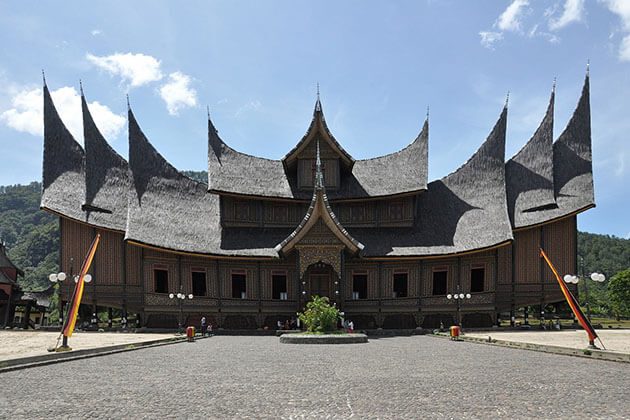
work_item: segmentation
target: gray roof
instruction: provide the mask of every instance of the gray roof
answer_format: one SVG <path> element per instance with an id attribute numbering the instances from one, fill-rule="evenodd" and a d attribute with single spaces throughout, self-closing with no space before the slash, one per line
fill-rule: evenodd
<path id="1" fill-rule="evenodd" d="M 63 123 L 58 114 L 46 85 L 44 85 L 44 146 L 43 169 L 43 187 L 41 203 L 41 207 L 69 218 L 85 222 L 85 212 L 81 209 L 85 199 L 86 190 L 85 183 L 85 154 L 83 149 L 74 139 Z"/>
<path id="2" fill-rule="evenodd" d="M 566 129 L 555 143 L 550 146 L 553 118 L 553 94 L 544 120 L 532 138 L 519 153 L 506 164 L 504 160 L 507 107 L 502 113 L 491 133 L 475 154 L 460 168 L 442 179 L 426 184 L 428 121 L 412 144 L 399 152 L 378 158 L 354 162 L 351 176 L 345 176 L 340 189 L 322 195 L 334 222 L 338 223 L 327 202 L 333 197 L 367 197 L 416 191 L 416 212 L 414 226 L 402 228 L 339 228 L 347 237 L 364 246 L 363 255 L 367 257 L 445 255 L 487 248 L 502 244 L 513 238 L 510 215 L 516 228 L 546 222 L 578 212 L 594 205 L 592 171 L 589 92 L 589 80 L 587 75 L 580 101 Z M 125 239 L 136 243 L 177 251 L 210 255 L 278 257 L 275 246 L 292 235 L 293 228 L 222 228 L 220 220 L 220 196 L 212 191 L 233 191 L 251 195 L 300 199 L 311 198 L 311 208 L 317 196 L 307 191 L 298 191 L 281 161 L 263 159 L 236 152 L 222 141 L 209 120 L 209 186 L 187 178 L 165 160 L 148 141 L 129 109 L 129 165 L 111 149 L 96 127 L 83 100 L 84 121 L 87 155 L 64 126 L 55 109 L 48 89 L 44 85 L 44 116 L 45 128 L 42 208 L 92 225 L 125 231 Z M 308 220 L 308 212 L 300 227 Z"/>
<path id="3" fill-rule="evenodd" d="M 439 180 L 429 183 L 428 190 L 418 196 L 416 222 L 414 228 L 362 229 L 347 228 L 351 234 L 365 245 L 363 256 L 410 256 L 450 254 L 496 246 L 514 238 L 507 213 L 504 161 L 507 108 L 504 108 L 498 121 L 487 139 L 467 162 L 454 172 Z"/>
<path id="4" fill-rule="evenodd" d="M 528 226 L 544 223 L 582 211 L 595 206 L 592 170 L 591 130 L 590 119 L 590 92 L 589 77 L 587 73 L 578 104 L 565 130 L 553 144 L 553 186 L 556 205 L 542 206 L 529 210 L 525 220 Z M 524 224 L 515 226 L 515 228 L 523 227 Z"/>
<path id="5" fill-rule="evenodd" d="M 86 159 L 86 194 L 83 208 L 86 212 L 86 222 L 101 227 L 120 231 L 124 231 L 126 227 L 127 211 L 127 194 L 129 187 L 128 164 L 121 156 L 116 153 L 101 134 L 94 122 L 84 96 L 82 95 L 82 106 Z"/>
<path id="6" fill-rule="evenodd" d="M 298 190 L 294 172 L 287 169 L 285 160 L 297 151 L 316 128 L 317 118 L 323 118 L 323 113 L 316 108 L 312 123 L 304 137 L 298 144 L 282 161 L 262 158 L 241 153 L 227 146 L 219 136 L 212 122 L 208 120 L 208 187 L 210 191 L 255 196 L 307 200 L 311 198 L 311 191 Z M 421 191 L 426 189 L 428 170 L 428 122 L 425 122 L 422 131 L 410 145 L 400 151 L 381 157 L 363 160 L 352 160 L 351 172 L 342 176 L 339 188 L 335 190 L 329 189 L 327 193 L 329 199 L 362 198 L 385 196 Z M 346 153 L 331 135 L 322 137 L 333 139 L 331 144 Z"/>
<path id="7" fill-rule="evenodd" d="M 229 243 L 224 247 L 222 243 L 223 234 L 220 222 L 219 196 L 207 192 L 207 186 L 184 176 L 166 161 L 151 145 L 139 127 L 131 110 L 129 110 L 129 164 L 132 180 L 129 196 L 127 227 L 125 239 L 135 242 L 167 249 L 192 253 L 226 255 L 277 256 L 272 244 L 266 249 L 259 249 L 246 242 L 247 247 L 231 248 Z"/>
<path id="8" fill-rule="evenodd" d="M 540 216 L 537 212 L 532 210 L 543 208 L 552 208 L 556 206 L 553 177 L 553 145 L 554 100 L 555 90 L 551 95 L 546 113 L 540 125 L 532 137 L 518 153 L 506 163 L 506 173 L 508 209 L 512 225 L 517 228 L 539 223 Z"/>

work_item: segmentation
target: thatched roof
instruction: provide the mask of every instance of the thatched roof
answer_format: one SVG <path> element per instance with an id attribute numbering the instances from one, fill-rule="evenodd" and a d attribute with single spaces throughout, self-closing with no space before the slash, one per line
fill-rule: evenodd
<path id="1" fill-rule="evenodd" d="M 592 161 L 590 111 L 590 91 L 589 76 L 587 72 L 580 99 L 573 114 L 565 129 L 559 137 L 553 144 L 553 184 L 555 201 L 556 205 L 543 205 L 528 210 L 526 216 L 522 218 L 529 225 L 544 223 L 582 211 L 595 206 L 592 170 Z M 515 225 L 516 229 L 525 225 Z"/>
<path id="2" fill-rule="evenodd" d="M 237 152 L 223 143 L 209 119 L 209 186 L 185 177 L 153 148 L 138 125 L 133 113 L 129 109 L 129 164 L 113 151 L 96 127 L 83 97 L 83 110 L 86 151 L 74 140 L 57 114 L 48 89 L 44 85 L 44 116 L 45 128 L 42 208 L 91 225 L 124 231 L 126 240 L 168 250 L 211 255 L 274 257 L 311 226 L 315 213 L 328 221 L 327 225 L 352 250 L 364 248 L 361 254 L 368 257 L 446 255 L 498 246 L 512 239 L 512 229 L 546 222 L 576 213 L 594 205 L 593 192 L 590 122 L 589 80 L 587 75 L 579 103 L 567 127 L 557 141 L 551 145 L 554 97 L 552 93 L 546 115 L 530 141 L 506 164 L 504 160 L 507 112 L 505 108 L 488 138 L 468 161 L 452 174 L 426 185 L 428 121 L 415 141 L 397 153 L 373 159 L 353 161 L 351 172 L 343 172 L 340 188 L 332 192 L 324 190 L 320 164 L 314 191 L 298 190 L 283 161 L 258 158 Z M 298 228 L 224 228 L 221 224 L 220 191 L 230 191 L 246 195 L 311 201 L 311 206 Z M 400 228 L 343 228 L 331 210 L 328 199 L 365 198 L 417 192 L 413 227 Z M 312 137 L 308 141 L 326 141 L 324 136 Z M 315 119 L 321 114 L 321 104 L 316 106 Z"/>
<path id="3" fill-rule="evenodd" d="M 345 168 L 339 188 L 327 192 L 328 198 L 332 200 L 338 199 L 380 197 L 421 191 L 426 189 L 428 169 L 428 121 L 424 125 L 422 131 L 410 145 L 399 151 L 388 155 L 375 158 L 355 161 L 337 142 L 328 129 L 318 100 L 310 127 L 305 135 L 295 147 L 281 160 L 271 160 L 241 153 L 229 147 L 219 136 L 212 122 L 208 120 L 208 189 L 213 192 L 265 197 L 297 199 L 306 200 L 311 198 L 311 192 L 298 189 L 295 171 L 296 156 L 317 138 L 326 142 L 337 155 Z"/>
<path id="4" fill-rule="evenodd" d="M 127 195 L 129 188 L 128 163 L 109 145 L 96 126 L 91 115 L 85 98 L 82 91 L 82 107 L 86 161 L 86 194 L 83 208 L 86 214 L 86 222 L 97 226 L 120 231 L 125 231 L 127 215 Z"/>
<path id="5" fill-rule="evenodd" d="M 416 219 L 414 228 L 362 229 L 349 228 L 350 233 L 365 245 L 364 256 L 412 256 L 452 254 L 499 245 L 513 239 L 512 231 L 507 213 L 504 161 L 507 108 L 504 108 L 498 121 L 487 139 L 467 162 L 454 172 L 439 180 L 429 183 L 428 190 L 418 196 Z"/>
<path id="6" fill-rule="evenodd" d="M 517 228 L 539 223 L 540 215 L 535 209 L 556 207 L 556 203 L 554 194 L 553 169 L 553 133 L 555 88 L 552 93 L 546 113 L 538 128 L 532 137 L 518 153 L 506 163 L 506 172 L 508 209 L 512 225 Z"/>
<path id="7" fill-rule="evenodd" d="M 43 187 L 41 203 L 41 208 L 63 215 L 69 218 L 85 222 L 86 216 L 82 208 L 85 198 L 86 187 L 85 180 L 85 153 L 82 147 L 77 143 L 60 118 L 52 100 L 48 87 L 44 84 L 44 146 L 43 169 Z"/>
<path id="8" fill-rule="evenodd" d="M 129 110 L 129 164 L 132 179 L 129 197 L 127 226 L 125 239 L 138 243 L 178 251 L 205 254 L 227 255 L 278 256 L 273 249 L 258 249 L 250 246 L 246 249 L 223 249 L 222 244 L 222 230 L 220 222 L 220 208 L 218 195 L 207 193 L 207 186 L 183 175 L 166 161 L 149 142 L 140 128 L 131 110 Z"/>

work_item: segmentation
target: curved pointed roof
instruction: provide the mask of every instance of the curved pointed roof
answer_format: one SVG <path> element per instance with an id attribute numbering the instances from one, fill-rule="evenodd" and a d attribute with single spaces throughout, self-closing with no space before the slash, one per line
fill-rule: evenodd
<path id="1" fill-rule="evenodd" d="M 300 141 L 282 158 L 283 165 L 287 168 L 294 166 L 297 162 L 297 157 L 314 139 L 317 133 L 321 134 L 321 139 L 326 142 L 339 157 L 341 162 L 348 168 L 353 168 L 354 160 L 350 154 L 346 151 L 342 147 L 332 134 L 327 125 L 320 100 L 318 95 L 315 105 L 311 122 L 307 131 Z"/>
<path id="2" fill-rule="evenodd" d="M 86 162 L 86 194 L 83 208 L 86 212 L 86 219 L 89 223 L 106 228 L 121 231 L 125 231 L 127 214 L 127 194 L 129 186 L 128 163 L 109 144 L 99 131 L 91 115 L 85 96 L 81 89 L 81 96 Z"/>
<path id="3" fill-rule="evenodd" d="M 40 207 L 76 220 L 85 221 L 85 214 L 81 207 L 85 197 L 85 153 L 82 147 L 77 143 L 60 118 L 46 84 L 43 85 L 44 117 L 44 146 L 42 196 Z"/>
<path id="4" fill-rule="evenodd" d="M 316 104 L 311 124 L 305 135 L 295 148 L 280 161 L 261 158 L 241 153 L 229 147 L 219 136 L 212 122 L 208 120 L 208 189 L 213 192 L 262 197 L 307 200 L 312 197 L 310 192 L 298 189 L 294 166 L 296 156 L 313 141 L 320 138 L 330 146 L 343 162 L 345 156 L 348 170 L 341 178 L 341 183 L 337 189 L 328 191 L 328 198 L 334 200 L 377 197 L 419 192 L 426 189 L 428 169 L 428 121 L 426 121 L 420 134 L 409 146 L 395 153 L 371 159 L 355 160 L 344 151 L 327 129 L 319 100 Z M 321 132 L 329 134 L 318 136 Z"/>
<path id="5" fill-rule="evenodd" d="M 553 160 L 553 130 L 555 90 L 554 86 L 546 113 L 538 128 L 532 137 L 519 152 L 506 163 L 506 170 L 508 209 L 512 225 L 517 228 L 540 223 L 540 214 L 535 210 L 543 208 L 552 208 L 556 206 L 554 191 Z"/>
<path id="6" fill-rule="evenodd" d="M 428 184 L 428 190 L 417 197 L 416 223 L 413 228 L 372 229 L 366 228 L 357 229 L 349 228 L 350 232 L 365 245 L 364 256 L 414 256 L 451 254 L 487 248 L 504 244 L 513 239 L 512 231 L 507 212 L 504 160 L 507 111 L 506 107 L 487 139 L 467 162 L 454 172 L 441 179 Z"/>
<path id="7" fill-rule="evenodd" d="M 553 181 L 554 195 L 557 207 L 534 209 L 528 217 L 535 218 L 540 223 L 545 223 L 574 214 L 595 206 L 592 170 L 592 147 L 590 115 L 590 90 L 589 75 L 587 71 L 580 97 L 576 108 L 571 118 L 563 132 L 553 144 Z"/>
<path id="8" fill-rule="evenodd" d="M 192 253 L 219 255 L 264 256 L 269 257 L 278 256 L 272 247 L 265 249 L 250 248 L 244 249 L 231 249 L 222 245 L 223 235 L 220 219 L 220 200 L 217 195 L 208 193 L 206 185 L 193 180 L 183 175 L 162 157 L 150 143 L 140 128 L 130 108 L 129 113 L 129 165 L 131 173 L 126 234 L 125 239 L 135 243 L 171 250 Z"/>
<path id="9" fill-rule="evenodd" d="M 364 249 L 364 245 L 351 236 L 339 221 L 329 205 L 323 180 L 323 174 L 321 168 L 321 163 L 319 141 L 317 141 L 316 156 L 316 166 L 315 183 L 311 203 L 303 219 L 294 231 L 275 247 L 276 252 L 287 254 L 314 228 L 319 220 L 322 220 L 332 234 L 347 248 L 350 253 L 355 254 Z"/>

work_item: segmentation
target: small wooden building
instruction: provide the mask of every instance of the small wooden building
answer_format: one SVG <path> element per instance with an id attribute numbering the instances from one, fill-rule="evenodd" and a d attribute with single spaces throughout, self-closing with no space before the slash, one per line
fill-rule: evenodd
<path id="1" fill-rule="evenodd" d="M 563 298 L 557 285 L 538 254 L 542 245 L 562 273 L 576 273 L 577 214 L 594 206 L 591 149 L 589 82 L 587 74 L 579 103 L 563 134 L 553 143 L 554 92 L 538 130 L 516 155 L 505 162 L 507 105 L 478 151 L 458 169 L 444 178 L 427 182 L 429 120 L 408 147 L 389 155 L 363 160 L 354 160 L 329 131 L 319 97 L 305 135 L 280 161 L 246 155 L 228 147 L 208 118 L 208 184 L 185 177 L 152 147 L 129 108 L 129 162 L 112 149 L 96 127 L 83 96 L 84 149 L 72 137 L 57 114 L 47 87 L 43 86 L 45 134 L 42 208 L 59 216 L 61 231 L 61 266 L 63 271 L 76 273 L 92 238 L 99 231 L 103 237 L 92 268 L 93 282 L 86 287 L 84 302 L 142 314 L 142 323 L 149 327 L 176 326 L 180 307 L 191 323 L 205 315 L 213 325 L 226 328 L 261 328 L 296 315 L 312 294 L 328 296 L 360 328 L 431 328 L 454 323 L 459 305 L 464 326 L 487 326 L 496 321 L 497 314 L 525 306 L 560 302 Z M 170 299 L 170 293 L 194 294 L 193 300 Z M 457 292 L 472 296 L 459 302 L 446 296 Z"/>

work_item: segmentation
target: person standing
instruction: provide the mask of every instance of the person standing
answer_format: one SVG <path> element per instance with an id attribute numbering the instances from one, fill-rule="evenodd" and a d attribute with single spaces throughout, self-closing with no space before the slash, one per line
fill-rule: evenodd
<path id="1" fill-rule="evenodd" d="M 202 316 L 201 321 L 201 330 L 202 336 L 204 336 L 206 335 L 207 325 L 207 321 L 205 316 Z"/>

